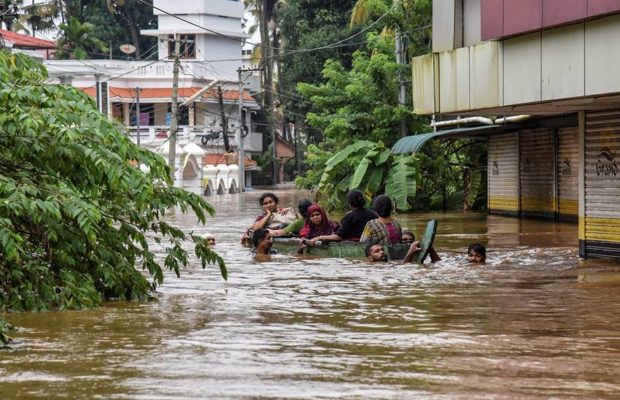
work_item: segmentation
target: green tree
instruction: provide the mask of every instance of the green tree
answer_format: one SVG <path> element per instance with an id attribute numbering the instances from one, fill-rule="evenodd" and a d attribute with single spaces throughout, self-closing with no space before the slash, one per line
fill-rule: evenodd
<path id="1" fill-rule="evenodd" d="M 59 5 L 54 1 L 46 3 L 37 3 L 24 6 L 20 18 L 21 25 L 27 33 L 32 33 L 33 37 L 36 32 L 48 32 L 56 28 L 55 19 L 59 14 Z M 25 28 L 26 24 L 30 29 Z"/>
<path id="2" fill-rule="evenodd" d="M 60 38 L 57 42 L 57 49 L 55 57 L 58 59 L 84 59 L 89 58 L 89 52 L 103 52 L 108 50 L 104 42 L 99 39 L 93 34 L 94 26 L 87 22 L 82 24 L 76 17 L 71 17 L 67 23 L 60 24 Z"/>
<path id="3" fill-rule="evenodd" d="M 20 14 L 20 8 L 24 0 L 0 0 L 0 25 L 4 25 L 7 30 L 13 30 L 13 25 L 18 22 Z"/>
<path id="4" fill-rule="evenodd" d="M 304 83 L 299 83 L 297 87 L 298 91 L 313 102 L 313 111 L 307 114 L 307 120 L 311 126 L 324 132 L 325 141 L 321 146 L 326 150 L 342 148 L 356 140 L 382 141 L 389 147 L 399 138 L 398 131 L 401 119 L 406 117 L 411 113 L 409 109 L 398 104 L 398 87 L 397 72 L 400 66 L 395 62 L 393 53 L 394 47 L 392 39 L 371 32 L 368 37 L 368 51 L 356 51 L 353 55 L 352 67 L 349 71 L 338 61 L 328 60 L 323 71 L 324 83 L 316 85 Z M 420 130 L 421 126 L 413 125 L 414 130 Z"/>
<path id="5" fill-rule="evenodd" d="M 100 26 L 96 32 L 98 36 L 107 43 L 111 44 L 113 49 L 117 51 L 121 44 L 132 43 L 136 49 L 135 58 L 143 58 L 147 54 L 143 53 L 157 44 L 156 38 L 140 35 L 140 29 L 152 29 L 157 27 L 157 19 L 153 13 L 152 0 L 147 1 L 135 0 L 105 0 L 108 12 L 113 18 L 113 24 L 114 30 L 109 30 L 110 26 Z M 96 19 L 104 19 L 101 13 L 93 11 L 86 20 L 95 24 Z M 153 52 L 153 56 L 158 53 Z"/>
<path id="6" fill-rule="evenodd" d="M 102 298 L 144 299 L 149 291 L 163 282 L 162 265 L 178 274 L 181 268 L 188 264 L 188 252 L 184 246 L 189 239 L 193 243 L 195 254 L 205 268 L 207 262 L 219 264 L 223 277 L 227 274 L 223 260 L 211 250 L 202 238 L 186 233 L 163 220 L 167 210 L 175 207 L 184 212 L 192 210 L 201 224 L 214 210 L 202 197 L 172 186 L 166 162 L 163 158 L 133 144 L 114 123 L 98 112 L 94 101 L 84 93 L 72 87 L 44 84 L 47 74 L 44 68 L 25 55 L 0 52 L 0 158 L 0 312 L 91 307 L 100 304 Z M 148 245 L 153 241 L 163 248 L 164 256 L 158 260 Z M 137 162 L 149 168 L 146 174 L 134 166 Z M 136 266 L 149 272 L 151 279 L 147 279 Z"/>
<path id="7" fill-rule="evenodd" d="M 340 61 L 345 68 L 350 68 L 353 50 L 364 48 L 364 35 L 336 45 L 331 45 L 340 42 L 352 34 L 348 26 L 351 9 L 356 0 L 348 0 L 337 2 L 329 0 L 288 0 L 279 11 L 279 24 L 284 50 L 281 56 L 281 69 L 279 73 L 279 81 L 280 87 L 277 95 L 280 103 L 284 106 L 283 117 L 289 121 L 294 121 L 298 130 L 303 132 L 303 136 L 311 136 L 313 140 L 321 139 L 320 134 L 315 139 L 314 134 L 321 131 L 314 129 L 307 129 L 305 114 L 311 110 L 312 104 L 297 91 L 297 84 L 301 82 L 313 84 L 319 84 L 322 80 L 322 71 L 327 60 L 331 59 Z M 314 49 L 323 48 L 319 51 L 305 51 L 302 49 Z"/>

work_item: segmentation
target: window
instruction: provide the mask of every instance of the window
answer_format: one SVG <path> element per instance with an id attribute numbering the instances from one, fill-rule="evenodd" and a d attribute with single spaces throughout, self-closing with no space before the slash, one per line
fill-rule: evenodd
<path id="1" fill-rule="evenodd" d="M 196 59 L 196 35 L 192 34 L 185 34 L 183 35 L 178 35 L 178 39 L 180 42 L 180 59 Z M 173 58 L 174 55 L 175 45 L 174 35 L 169 35 L 169 50 L 169 58 Z"/>

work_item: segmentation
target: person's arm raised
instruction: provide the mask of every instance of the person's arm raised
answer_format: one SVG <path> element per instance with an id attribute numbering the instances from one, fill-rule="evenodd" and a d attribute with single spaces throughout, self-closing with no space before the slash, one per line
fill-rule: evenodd
<path id="1" fill-rule="evenodd" d="M 401 262 L 402 263 L 407 263 L 411 262 L 414 255 L 415 254 L 421 251 L 420 244 L 419 246 L 420 242 L 416 241 L 412 243 L 411 244 L 407 253 Z"/>

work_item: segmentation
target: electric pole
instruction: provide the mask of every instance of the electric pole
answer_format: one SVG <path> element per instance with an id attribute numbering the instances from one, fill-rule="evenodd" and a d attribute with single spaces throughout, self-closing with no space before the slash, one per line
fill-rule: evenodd
<path id="1" fill-rule="evenodd" d="M 141 126 L 140 98 L 140 87 L 136 87 L 136 114 L 137 136 L 136 138 L 137 142 L 137 146 L 140 147 L 141 141 Z"/>
<path id="2" fill-rule="evenodd" d="M 242 74 L 243 69 L 239 67 L 238 71 L 239 87 L 239 120 L 238 141 L 237 139 L 238 149 L 237 153 L 238 157 L 238 164 L 239 174 L 238 178 L 239 188 L 239 193 L 245 191 L 245 170 L 244 159 L 245 157 L 243 144 L 244 146 L 243 121 L 243 90 L 244 92 Z"/>
<path id="3" fill-rule="evenodd" d="M 225 150 L 227 153 L 231 152 L 228 137 L 228 119 L 226 118 L 224 106 L 223 101 L 223 95 L 221 86 L 218 86 L 218 101 L 221 120 L 222 132 L 224 142 Z"/>
<path id="4" fill-rule="evenodd" d="M 176 164 L 176 144 L 178 124 L 178 117 L 177 113 L 178 103 L 178 86 L 180 63 L 179 56 L 180 58 L 180 42 L 175 35 L 174 40 L 175 44 L 174 48 L 173 81 L 171 111 L 171 120 L 169 142 L 169 153 L 168 162 L 170 169 L 170 175 L 173 182 L 175 180 Z"/>

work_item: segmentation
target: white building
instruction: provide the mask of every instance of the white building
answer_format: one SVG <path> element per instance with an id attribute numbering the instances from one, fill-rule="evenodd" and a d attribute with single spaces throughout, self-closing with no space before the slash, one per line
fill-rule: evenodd
<path id="1" fill-rule="evenodd" d="M 173 76 L 173 59 L 168 56 L 173 52 L 175 40 L 180 41 L 181 65 L 179 79 L 179 104 L 217 79 L 217 84 L 179 111 L 179 139 L 181 143 L 192 141 L 205 144 L 207 153 L 225 152 L 218 93 L 218 85 L 221 89 L 231 149 L 237 151 L 240 131 L 247 132 L 243 147 L 245 152 L 258 153 L 262 152 L 262 135 L 252 130 L 252 112 L 260 108 L 250 95 L 247 86 L 240 94 L 238 72 L 242 65 L 242 44 L 247 35 L 242 31 L 243 5 L 239 0 L 154 0 L 154 13 L 158 19 L 158 29 L 141 31 L 143 35 L 158 37 L 158 61 L 88 60 L 45 60 L 52 83 L 70 83 L 96 98 L 102 111 L 125 125 L 135 138 L 138 122 L 140 127 L 140 141 L 142 145 L 156 145 L 166 138 L 169 127 Z M 137 116 L 139 90 L 139 119 Z M 243 110 L 240 114 L 240 101 Z"/>

